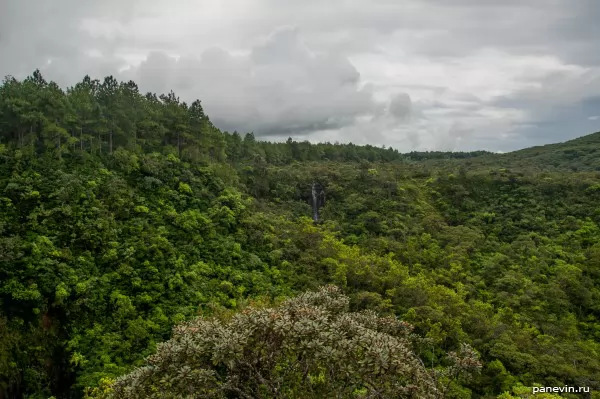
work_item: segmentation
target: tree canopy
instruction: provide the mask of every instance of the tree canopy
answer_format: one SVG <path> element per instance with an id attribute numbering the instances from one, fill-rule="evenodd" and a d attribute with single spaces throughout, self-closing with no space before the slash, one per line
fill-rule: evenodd
<path id="1" fill-rule="evenodd" d="M 232 352 L 229 364 L 221 351 L 246 348 L 266 316 L 287 313 L 300 301 L 318 314 L 327 313 L 318 330 L 335 332 L 328 348 L 336 349 L 353 331 L 368 342 L 369 333 L 404 349 L 393 352 L 417 373 L 401 381 L 422 381 L 451 367 L 453 356 L 469 346 L 479 355 L 482 368 L 472 379 L 454 380 L 444 394 L 448 398 L 510 398 L 536 386 L 581 386 L 600 390 L 600 171 L 599 132 L 565 143 L 508 153 L 401 153 L 391 148 L 289 140 L 279 143 L 261 141 L 251 132 L 222 132 L 213 125 L 198 99 L 189 105 L 174 94 L 141 94 L 134 82 L 117 82 L 112 76 L 100 81 L 87 77 L 66 91 L 37 72 L 20 81 L 8 76 L 0 86 L 0 398 L 82 398 L 87 390 L 101 389 L 110 380 L 125 388 L 145 372 L 157 389 L 166 389 L 156 372 L 161 366 L 169 377 L 184 371 L 167 367 L 168 347 L 182 355 L 181 363 L 214 382 L 214 395 L 236 395 L 225 389 L 230 377 L 267 398 L 273 386 L 318 395 L 350 383 L 353 397 L 374 394 L 357 367 L 346 380 L 332 378 L 319 368 L 351 366 L 368 352 L 343 352 L 338 363 L 326 364 L 316 353 L 302 360 L 311 369 L 306 379 L 292 367 L 289 381 L 279 375 L 298 353 L 295 343 L 287 353 L 282 345 L 295 336 L 288 330 L 269 349 L 278 360 L 267 367 L 274 379 L 265 385 L 251 378 L 242 361 L 261 358 L 266 352 Z M 327 196 L 316 223 L 311 218 L 311 187 L 317 182 Z M 378 335 L 379 323 L 412 326 L 412 335 Z M 310 302 L 316 294 L 347 304 L 339 311 Z M 382 375 L 378 383 L 391 395 L 402 394 Z M 224 356 L 210 367 L 203 357 L 210 352 Z M 214 333 L 214 341 L 206 342 L 193 329 Z M 205 345 L 191 352 L 181 346 L 186 342 Z M 241 346 L 226 346 L 235 332 Z M 339 286 L 339 291 L 314 291 L 328 285 Z M 330 329 L 347 319 L 346 330 Z M 426 392 L 433 382 L 417 386 Z"/>
<path id="2" fill-rule="evenodd" d="M 349 312 L 349 298 L 341 294 L 338 287 L 322 287 L 318 292 L 308 292 L 272 308 L 250 307 L 230 317 L 199 318 L 176 327 L 172 339 L 160 345 L 156 353 L 148 359 L 148 364 L 117 380 L 114 384 L 95 390 L 94 395 L 99 398 L 182 398 L 186 397 L 225 398 L 231 395 L 243 398 L 316 398 L 335 397 L 378 398 L 442 398 L 449 385 L 477 372 L 481 367 L 477 354 L 466 344 L 459 351 L 449 355 L 449 366 L 441 370 L 428 370 L 413 350 L 411 326 L 392 316 L 378 317 L 373 311 Z"/>

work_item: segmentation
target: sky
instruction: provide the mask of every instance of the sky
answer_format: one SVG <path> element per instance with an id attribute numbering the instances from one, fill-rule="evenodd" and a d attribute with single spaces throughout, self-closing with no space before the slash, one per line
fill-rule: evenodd
<path id="1" fill-rule="evenodd" d="M 134 80 L 143 92 L 168 93 L 171 89 L 184 101 L 200 100 L 215 126 L 227 131 L 252 132 L 260 139 L 277 141 L 288 139 L 392 146 L 403 152 L 415 150 L 465 151 L 484 150 L 500 152 L 564 141 L 600 130 L 600 1 L 594 0 L 327 0 L 284 1 L 280 0 L 0 0 L 0 75 L 22 78 L 39 68 L 46 79 L 53 80 L 66 88 L 88 75 L 101 80 L 111 74 L 121 81 Z"/>

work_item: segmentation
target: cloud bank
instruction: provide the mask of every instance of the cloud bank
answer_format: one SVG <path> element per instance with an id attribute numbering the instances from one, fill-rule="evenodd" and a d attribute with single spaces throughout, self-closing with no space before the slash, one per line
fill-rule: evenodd
<path id="1" fill-rule="evenodd" d="M 497 2 L 469 0 L 410 0 L 401 3 L 389 0 L 342 0 L 284 3 L 273 0 L 174 0 L 169 4 L 156 0 L 109 0 L 104 2 L 4 0 L 0 6 L 0 74 L 23 77 L 40 67 L 45 76 L 67 87 L 87 74 L 98 79 L 111 74 L 122 80 L 134 79 L 143 91 L 162 93 L 174 90 L 184 101 L 199 98 L 216 125 L 225 130 L 252 131 L 259 137 L 275 140 L 291 137 L 316 141 L 333 141 L 392 146 L 402 150 L 477 150 L 508 151 L 524 147 L 568 139 L 600 130 L 600 24 L 600 3 L 593 0 L 542 0 Z"/>

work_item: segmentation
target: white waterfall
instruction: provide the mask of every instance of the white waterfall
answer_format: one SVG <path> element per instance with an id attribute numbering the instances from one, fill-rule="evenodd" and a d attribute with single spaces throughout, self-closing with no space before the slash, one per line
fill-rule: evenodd
<path id="1" fill-rule="evenodd" d="M 313 183 L 312 186 L 312 199 L 313 219 L 316 223 L 317 222 L 319 217 L 318 212 L 318 196 L 315 183 Z"/>

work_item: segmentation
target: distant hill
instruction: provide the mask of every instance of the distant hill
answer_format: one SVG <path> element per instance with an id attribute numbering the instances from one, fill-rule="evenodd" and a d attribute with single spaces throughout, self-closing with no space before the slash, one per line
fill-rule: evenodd
<path id="1" fill-rule="evenodd" d="M 564 142 L 528 148 L 502 155 L 506 159 L 515 162 L 528 162 L 537 165 L 542 165 L 559 169 L 577 171 L 600 171 L 600 132 L 595 133 Z"/>
<path id="2" fill-rule="evenodd" d="M 480 152 L 472 153 L 480 156 L 460 157 L 438 157 L 437 159 L 427 158 L 432 161 L 427 163 L 438 166 L 446 166 L 449 162 L 458 167 L 464 166 L 471 170 L 477 167 L 486 169 L 493 168 L 505 168 L 518 170 L 539 171 L 560 171 L 581 172 L 600 171 L 600 131 L 582 137 L 564 142 L 532 147 L 503 154 Z"/>

